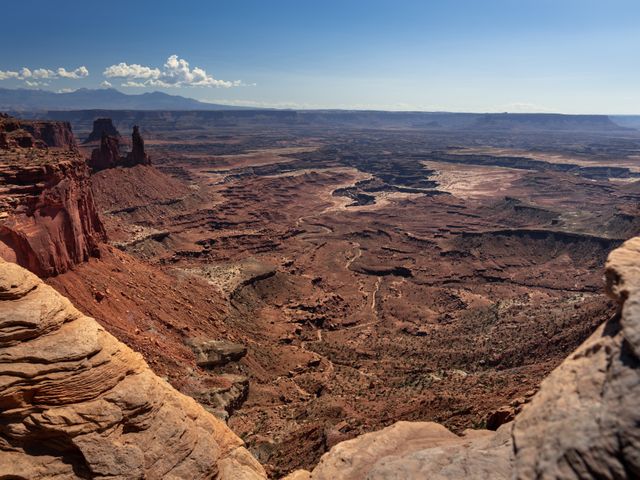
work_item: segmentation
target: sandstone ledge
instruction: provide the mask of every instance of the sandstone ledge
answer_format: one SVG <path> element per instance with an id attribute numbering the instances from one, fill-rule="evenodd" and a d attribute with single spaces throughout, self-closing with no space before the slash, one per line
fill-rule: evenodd
<path id="1" fill-rule="evenodd" d="M 118 341 L 92 319 L 83 315 L 66 299 L 25 269 L 0 259 L 0 478 L 47 479 L 99 478 L 192 479 L 256 479 L 265 477 L 263 469 L 244 447 L 242 441 L 223 423 L 207 412 L 194 400 L 177 392 L 170 385 L 153 374 L 140 355 Z"/>

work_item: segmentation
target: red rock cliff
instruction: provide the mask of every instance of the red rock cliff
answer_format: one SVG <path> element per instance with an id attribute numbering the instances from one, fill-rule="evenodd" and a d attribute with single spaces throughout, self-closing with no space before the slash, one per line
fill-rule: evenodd
<path id="1" fill-rule="evenodd" d="M 125 156 L 119 156 L 120 144 L 119 136 L 114 136 L 103 132 L 101 138 L 101 143 L 99 148 L 94 149 L 88 163 L 92 171 L 96 172 L 110 168 L 119 167 L 133 167 L 137 165 L 151 165 L 151 161 L 149 155 L 145 152 L 144 141 L 139 131 L 139 127 L 134 125 L 132 136 L 132 151 Z"/>
<path id="2" fill-rule="evenodd" d="M 98 244 L 105 239 L 105 231 L 96 211 L 90 186 L 88 167 L 77 151 L 69 125 L 62 122 L 24 122 L 2 116 L 0 120 L 0 132 L 5 140 L 4 147 L 0 141 L 0 257 L 19 264 L 40 276 L 51 276 L 67 271 L 75 265 L 99 254 Z"/>

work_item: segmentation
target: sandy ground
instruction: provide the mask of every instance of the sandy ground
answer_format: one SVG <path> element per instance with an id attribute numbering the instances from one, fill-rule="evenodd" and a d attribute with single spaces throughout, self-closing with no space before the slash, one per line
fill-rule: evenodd
<path id="1" fill-rule="evenodd" d="M 526 170 L 489 166 L 459 165 L 442 162 L 426 161 L 422 163 L 428 168 L 435 170 L 437 173 L 429 178 L 439 183 L 438 190 L 447 192 L 462 199 L 472 199 L 486 197 L 504 196 L 511 185 L 525 174 Z"/>

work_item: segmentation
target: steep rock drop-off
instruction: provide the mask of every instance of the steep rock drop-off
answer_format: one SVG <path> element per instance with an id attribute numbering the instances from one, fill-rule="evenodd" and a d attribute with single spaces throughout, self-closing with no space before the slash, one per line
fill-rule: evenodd
<path id="1" fill-rule="evenodd" d="M 0 130 L 9 140 L 19 133 L 19 142 L 8 141 L 0 151 L 0 256 L 23 266 L 42 277 L 63 273 L 92 256 L 99 255 L 98 243 L 105 239 L 105 232 L 96 211 L 91 190 L 87 165 L 77 150 L 69 124 L 54 121 L 50 126 L 42 122 L 24 122 L 4 117 L 0 122 Z"/>
<path id="2" fill-rule="evenodd" d="M 640 479 L 640 412 L 638 408 L 640 396 L 640 237 L 635 237 L 610 254 L 606 266 L 607 293 L 618 302 L 618 312 L 602 325 L 555 370 L 542 382 L 540 390 L 512 423 L 505 424 L 496 431 L 467 430 L 459 437 L 438 424 L 429 422 L 399 422 L 390 427 L 340 443 L 326 453 L 312 472 L 299 470 L 289 475 L 287 480 L 372 479 L 422 478 L 482 480 L 585 479 Z"/>
<path id="3" fill-rule="evenodd" d="M 139 479 L 256 479 L 265 477 L 263 469 L 244 447 L 242 441 L 222 423 L 192 399 L 175 391 L 168 383 L 154 375 L 140 355 L 118 341 L 93 320 L 77 311 L 69 301 L 39 279 L 19 266 L 0 260 L 0 444 L 0 477 L 18 479 L 84 478 Z"/>
<path id="4" fill-rule="evenodd" d="M 0 149 L 37 147 L 44 148 L 48 147 L 65 149 L 70 150 L 76 149 L 76 142 L 69 122 L 55 121 L 21 120 L 0 113 Z"/>
<path id="5" fill-rule="evenodd" d="M 244 449 L 239 438 L 190 398 L 182 395 L 152 373 L 140 356 L 119 342 L 93 320 L 81 314 L 64 297 L 23 268 L 0 260 L 0 406 L 0 476 L 7 478 L 221 478 L 226 479 L 265 478 L 259 463 Z M 639 478 L 638 407 L 640 372 L 637 349 L 640 289 L 640 238 L 635 237 L 610 255 L 606 269 L 608 291 L 619 303 L 619 311 L 559 366 L 542 384 L 541 389 L 514 422 L 503 425 L 496 432 L 469 430 L 457 436 L 439 424 L 428 422 L 400 422 L 388 428 L 337 444 L 324 456 L 313 472 L 297 471 L 287 477 L 292 480 L 422 478 L 453 479 L 609 479 Z"/>

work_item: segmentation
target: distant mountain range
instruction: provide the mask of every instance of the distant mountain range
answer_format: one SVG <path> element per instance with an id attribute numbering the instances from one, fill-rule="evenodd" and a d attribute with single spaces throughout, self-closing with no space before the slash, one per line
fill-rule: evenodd
<path id="1" fill-rule="evenodd" d="M 155 92 L 139 94 L 126 94 L 114 89 L 90 89 L 82 88 L 72 92 L 58 93 L 44 90 L 22 89 L 10 89 L 0 88 L 0 111 L 11 111 L 15 112 L 30 111 L 63 110 L 105 109 L 118 110 L 242 110 L 247 107 L 241 107 L 201 102 L 197 100 L 176 95 L 171 95 L 160 92 Z"/>
<path id="2" fill-rule="evenodd" d="M 280 110 L 207 103 L 190 98 L 158 92 L 138 94 L 126 94 L 114 89 L 82 89 L 65 93 L 28 89 L 0 89 L 0 110 L 26 118 L 66 119 L 78 126 L 82 124 L 91 125 L 93 118 L 108 117 L 121 124 L 159 122 L 166 121 L 168 115 L 181 124 L 208 125 L 281 123 L 304 125 L 350 126 L 361 128 L 417 128 L 431 130 L 463 129 L 473 131 L 522 132 L 576 131 L 589 132 L 633 131 L 640 128 L 640 116 L 574 115 L 538 113 L 494 113 L 402 112 L 347 110 Z"/>

